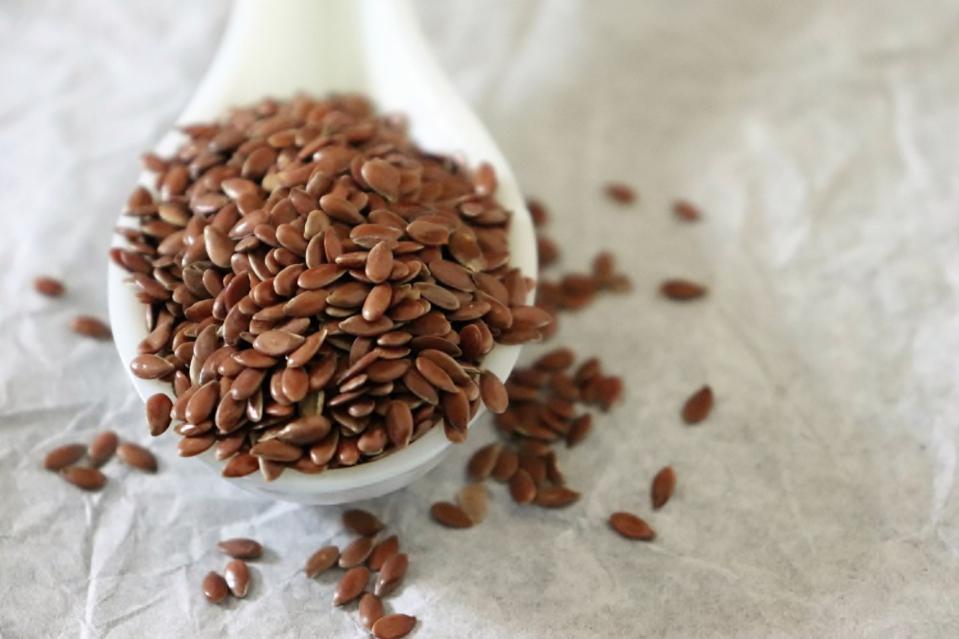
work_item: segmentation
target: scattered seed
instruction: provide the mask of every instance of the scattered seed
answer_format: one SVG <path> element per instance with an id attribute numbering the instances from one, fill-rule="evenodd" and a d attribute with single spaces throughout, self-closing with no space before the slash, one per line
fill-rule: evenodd
<path id="1" fill-rule="evenodd" d="M 630 204 L 635 200 L 636 196 L 634 190 L 629 186 L 623 183 L 615 182 L 608 182 L 604 188 L 606 194 L 611 200 L 624 205 Z"/>
<path id="2" fill-rule="evenodd" d="M 386 560 L 391 556 L 399 551 L 399 543 L 397 535 L 391 535 L 377 544 L 373 549 L 367 561 L 368 568 L 373 571 L 379 571 Z"/>
<path id="3" fill-rule="evenodd" d="M 678 279 L 671 279 L 663 282 L 660 287 L 662 295 L 674 301 L 688 301 L 697 299 L 706 295 L 707 291 L 706 287 L 702 285 L 688 280 Z"/>
<path id="4" fill-rule="evenodd" d="M 510 494 L 514 501 L 520 504 L 527 504 L 532 502 L 535 498 L 537 493 L 536 484 L 528 472 L 521 468 L 515 472 L 510 480 L 509 486 Z"/>
<path id="5" fill-rule="evenodd" d="M 503 482 L 509 481 L 515 473 L 518 467 L 518 456 L 515 451 L 509 448 L 503 447 L 500 452 L 492 471 L 492 476 L 497 480 Z"/>
<path id="6" fill-rule="evenodd" d="M 231 593 L 238 598 L 244 598 L 247 594 L 250 582 L 250 574 L 248 566 L 243 560 L 235 559 L 227 564 L 224 574 L 226 582 Z"/>
<path id="7" fill-rule="evenodd" d="M 473 522 L 463 509 L 456 505 L 449 502 L 442 501 L 434 503 L 431 507 L 430 513 L 434 520 L 444 526 L 451 528 L 468 528 L 472 526 Z"/>
<path id="8" fill-rule="evenodd" d="M 210 603 L 218 604 L 225 600 L 229 593 L 229 588 L 225 579 L 219 574 L 214 571 L 210 571 L 203 580 L 202 585 L 202 590 L 204 595 Z"/>
<path id="9" fill-rule="evenodd" d="M 534 502 L 539 506 L 551 508 L 560 508 L 570 505 L 578 500 L 580 495 L 579 493 L 564 486 L 550 486 L 539 489 Z"/>
<path id="10" fill-rule="evenodd" d="M 43 464 L 45 469 L 53 471 L 57 471 L 77 463 L 86 453 L 87 447 L 81 444 L 68 444 L 54 449 L 47 453 Z"/>
<path id="11" fill-rule="evenodd" d="M 671 466 L 666 466 L 659 471 L 655 476 L 651 485 L 651 500 L 653 509 L 657 510 L 662 507 L 668 502 L 674 491 L 676 482 L 676 476 L 674 471 Z"/>
<path id="12" fill-rule="evenodd" d="M 636 515 L 626 512 L 614 512 L 609 519 L 609 524 L 617 533 L 626 538 L 644 541 L 652 541 L 655 537 L 655 531 L 642 519 Z"/>
<path id="13" fill-rule="evenodd" d="M 384 596 L 394 591 L 401 583 L 406 573 L 408 566 L 408 556 L 404 553 L 397 553 L 387 558 L 382 566 L 376 581 L 374 589 L 374 594 L 379 597 Z"/>
<path id="14" fill-rule="evenodd" d="M 305 571 L 308 577 L 312 578 L 327 570 L 337 563 L 339 556 L 339 551 L 336 546 L 330 545 L 319 549 L 308 558 L 305 567 Z"/>
<path id="15" fill-rule="evenodd" d="M 142 471 L 152 473 L 157 470 L 157 461 L 154 455 L 146 448 L 130 442 L 123 442 L 117 447 L 116 451 L 117 455 L 124 464 Z"/>
<path id="16" fill-rule="evenodd" d="M 340 606 L 355 600 L 364 590 L 369 579 L 370 573 L 368 569 L 364 566 L 357 566 L 346 571 L 338 583 L 335 590 L 333 601 L 333 606 Z"/>
<path id="17" fill-rule="evenodd" d="M 81 335 L 101 340 L 107 340 L 112 339 L 112 332 L 107 324 L 97 318 L 86 315 L 78 315 L 72 320 L 71 327 L 73 331 Z"/>
<path id="18" fill-rule="evenodd" d="M 242 559 L 246 560 L 259 558 L 262 554 L 263 549 L 260 543 L 252 539 L 246 538 L 231 538 L 217 543 L 217 549 L 223 553 L 235 559 Z"/>
<path id="19" fill-rule="evenodd" d="M 566 438 L 567 447 L 572 447 L 581 442 L 588 434 L 592 427 L 592 416 L 587 413 L 574 419 Z"/>
<path id="20" fill-rule="evenodd" d="M 385 527 L 384 525 L 378 518 L 367 511 L 359 509 L 346 510 L 342 515 L 342 522 L 345 528 L 359 535 L 366 537 L 371 537 L 375 535 Z"/>
<path id="21" fill-rule="evenodd" d="M 107 478 L 102 472 L 95 468 L 75 466 L 70 466 L 62 469 L 61 474 L 65 480 L 82 489 L 93 491 L 98 490 L 106 484 Z"/>
<path id="22" fill-rule="evenodd" d="M 398 613 L 382 617 L 372 625 L 372 630 L 373 634 L 376 639 L 400 639 L 407 636 L 415 626 L 417 621 L 416 617 Z"/>
<path id="23" fill-rule="evenodd" d="M 59 297 L 63 295 L 65 288 L 63 284 L 60 280 L 46 276 L 39 276 L 34 281 L 34 289 L 38 292 L 49 297 Z"/>
<path id="24" fill-rule="evenodd" d="M 687 201 L 683 200 L 676 200 L 673 204 L 673 213 L 680 220 L 688 222 L 692 222 L 700 220 L 702 216 L 701 212 L 698 207 Z"/>
<path id="25" fill-rule="evenodd" d="M 467 466 L 467 473 L 469 477 L 475 481 L 481 481 L 490 475 L 500 455 L 502 446 L 496 442 L 482 447 L 475 452 L 471 457 Z"/>
<path id="26" fill-rule="evenodd" d="M 534 362 L 534 367 L 541 370 L 552 371 L 560 371 L 569 368 L 574 362 L 575 356 L 572 350 L 568 348 L 558 348 L 543 355 Z"/>
<path id="27" fill-rule="evenodd" d="M 371 630 L 376 621 L 383 617 L 385 612 L 382 602 L 376 595 L 367 592 L 362 595 L 359 604 L 358 609 L 360 621 L 367 630 Z"/>
<path id="28" fill-rule="evenodd" d="M 119 441 L 117 435 L 112 431 L 103 431 L 96 436 L 88 448 L 88 455 L 91 465 L 97 467 L 101 466 L 111 459 L 117 449 Z"/>
<path id="29" fill-rule="evenodd" d="M 707 418 L 713 406 L 713 392 L 708 385 L 701 388 L 688 398 L 684 405 L 681 413 L 684 421 L 689 425 L 698 424 Z"/>
<path id="30" fill-rule="evenodd" d="M 365 563 L 371 552 L 373 547 L 373 539 L 370 537 L 360 537 L 348 545 L 340 554 L 338 563 L 341 568 L 351 568 Z"/>

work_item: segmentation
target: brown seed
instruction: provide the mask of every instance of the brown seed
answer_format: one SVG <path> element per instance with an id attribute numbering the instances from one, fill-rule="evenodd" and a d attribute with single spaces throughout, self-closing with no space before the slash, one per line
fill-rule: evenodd
<path id="1" fill-rule="evenodd" d="M 611 200 L 624 205 L 632 203 L 636 196 L 634 190 L 629 186 L 623 183 L 615 182 L 608 182 L 604 188 L 606 194 Z"/>
<path id="2" fill-rule="evenodd" d="M 525 450 L 521 450 L 519 457 L 519 468 L 527 472 L 535 485 L 539 486 L 546 482 L 546 464 L 543 457 L 535 455 Z"/>
<path id="3" fill-rule="evenodd" d="M 359 603 L 358 610 L 360 621 L 367 630 L 371 630 L 376 621 L 383 617 L 385 613 L 383 605 L 380 599 L 372 593 L 367 592 L 362 595 Z"/>
<path id="4" fill-rule="evenodd" d="M 312 317 L 322 312 L 325 308 L 327 304 L 327 292 L 321 288 L 320 290 L 309 290 L 298 294 L 283 305 L 282 309 L 284 314 L 289 317 Z"/>
<path id="5" fill-rule="evenodd" d="M 400 170 L 380 158 L 374 158 L 363 163 L 361 170 L 362 177 L 369 185 L 373 189 L 389 201 L 395 201 L 399 196 L 401 177 Z"/>
<path id="6" fill-rule="evenodd" d="M 384 316 L 372 322 L 366 320 L 360 315 L 354 315 L 339 323 L 338 327 L 342 331 L 350 335 L 361 337 L 374 337 L 390 331 L 394 326 L 394 322 L 388 317 Z"/>
<path id="7" fill-rule="evenodd" d="M 198 455 L 204 452 L 214 445 L 216 441 L 215 437 L 209 434 L 199 435 L 200 436 L 184 437 L 178 444 L 178 454 L 183 457 L 190 457 Z"/>
<path id="8" fill-rule="evenodd" d="M 487 370 L 482 373 L 480 379 L 480 390 L 482 401 L 491 412 L 495 414 L 502 414 L 508 408 L 509 402 L 509 396 L 504 385 L 495 374 Z"/>
<path id="9" fill-rule="evenodd" d="M 134 358 L 130 364 L 130 368 L 134 375 L 142 379 L 156 379 L 164 377 L 172 373 L 175 368 L 174 364 L 156 355 L 150 354 L 141 354 Z"/>
<path id="10" fill-rule="evenodd" d="M 659 471 L 654 478 L 651 487 L 651 500 L 653 509 L 658 510 L 668 502 L 674 491 L 676 482 L 676 476 L 674 471 L 670 466 L 666 466 Z"/>
<path id="11" fill-rule="evenodd" d="M 707 291 L 706 287 L 702 285 L 688 280 L 678 279 L 671 279 L 663 282 L 660 287 L 661 294 L 670 299 L 676 301 L 687 301 L 697 299 L 706 295 Z"/>
<path id="12" fill-rule="evenodd" d="M 67 481 L 82 489 L 93 491 L 98 490 L 104 486 L 107 481 L 106 477 L 102 472 L 95 468 L 82 467 L 78 466 L 70 466 L 62 469 L 61 473 L 62 477 Z"/>
<path id="13" fill-rule="evenodd" d="M 493 470 L 501 453 L 502 446 L 498 443 L 494 442 L 478 449 L 471 457 L 467 466 L 467 473 L 469 477 L 475 481 L 481 481 L 487 478 Z"/>
<path id="14" fill-rule="evenodd" d="M 304 398 L 309 391 L 309 378 L 307 373 L 301 368 L 287 368 L 283 370 L 281 381 L 281 386 L 282 394 L 291 402 L 298 402 Z"/>
<path id="15" fill-rule="evenodd" d="M 173 407 L 173 403 L 167 395 L 163 393 L 158 393 L 151 396 L 146 403 L 146 417 L 149 428 L 149 431 L 152 436 L 158 436 L 167 430 L 171 422 L 171 412 Z"/>
<path id="16" fill-rule="evenodd" d="M 451 528 L 468 528 L 472 526 L 473 522 L 463 509 L 456 505 L 449 502 L 442 501 L 434 503 L 431 507 L 430 512 L 433 519 L 442 525 Z"/>
<path id="17" fill-rule="evenodd" d="M 436 389 L 417 371 L 411 368 L 403 377 L 403 381 L 406 387 L 415 395 L 429 404 L 434 405 L 438 404 L 439 398 Z"/>
<path id="18" fill-rule="evenodd" d="M 223 469 L 222 475 L 229 478 L 242 477 L 254 473 L 258 468 L 259 462 L 257 458 L 245 452 L 241 452 L 231 457 Z"/>
<path id="19" fill-rule="evenodd" d="M 397 535 L 391 535 L 377 544 L 372 550 L 367 561 L 368 568 L 373 571 L 379 571 L 386 560 L 399 551 L 399 543 Z"/>
<path id="20" fill-rule="evenodd" d="M 331 284 L 341 277 L 347 271 L 336 264 L 322 264 L 309 269 L 299 275 L 298 280 L 298 285 L 302 288 L 311 290 L 320 289 Z"/>
<path id="21" fill-rule="evenodd" d="M 535 499 L 537 493 L 536 484 L 530 475 L 525 469 L 519 468 L 513 475 L 510 481 L 509 486 L 510 494 L 514 501 L 521 504 L 527 504 L 531 502 Z"/>
<path id="22" fill-rule="evenodd" d="M 414 423 L 413 416 L 408 404 L 404 401 L 394 400 L 388 406 L 385 418 L 387 432 L 389 439 L 398 449 L 408 445 L 412 436 Z"/>
<path id="23" fill-rule="evenodd" d="M 345 527 L 359 535 L 366 537 L 372 537 L 386 526 L 378 519 L 378 518 L 367 511 L 359 509 L 352 509 L 345 511 L 342 515 L 342 522 Z"/>
<path id="24" fill-rule="evenodd" d="M 509 481 L 518 469 L 519 458 L 515 451 L 510 448 L 503 447 L 498 456 L 491 475 L 497 480 L 503 482 Z"/>
<path id="25" fill-rule="evenodd" d="M 269 330 L 257 336 L 252 346 L 258 351 L 269 356 L 277 356 L 284 355 L 291 352 L 303 344 L 305 338 L 295 333 L 281 330 Z"/>
<path id="26" fill-rule="evenodd" d="M 229 588 L 225 579 L 219 574 L 214 571 L 210 571 L 203 580 L 202 585 L 202 590 L 204 595 L 210 603 L 218 604 L 225 600 L 229 593 Z"/>
<path id="27" fill-rule="evenodd" d="M 381 597 L 393 592 L 402 582 L 408 567 L 408 556 L 404 553 L 397 553 L 387 558 L 382 566 L 375 584 L 374 590 L 374 594 Z"/>
<path id="28" fill-rule="evenodd" d="M 330 545 L 321 548 L 312 554 L 308 559 L 305 566 L 305 572 L 308 577 L 312 578 L 324 572 L 336 564 L 339 558 L 339 551 L 336 546 Z"/>
<path id="29" fill-rule="evenodd" d="M 392 287 L 387 282 L 374 287 L 367 296 L 362 308 L 362 317 L 369 322 L 373 322 L 381 318 L 389 307 L 392 297 Z"/>
<path id="30" fill-rule="evenodd" d="M 458 503 L 463 510 L 474 524 L 481 523 L 487 515 L 489 498 L 485 487 L 483 483 L 477 482 L 468 484 L 461 489 L 457 496 Z"/>
<path id="31" fill-rule="evenodd" d="M 686 423 L 691 425 L 700 423 L 708 417 L 713 405 L 713 393 L 709 385 L 701 388 L 688 398 L 683 407 L 681 414 L 683 419 Z"/>
<path id="32" fill-rule="evenodd" d="M 222 268 L 229 267 L 234 249 L 234 242 L 227 237 L 223 232 L 211 224 L 205 227 L 203 231 L 204 241 L 207 254 L 213 263 Z"/>
<path id="33" fill-rule="evenodd" d="M 465 433 L 469 423 L 471 413 L 469 401 L 464 392 L 459 391 L 455 393 L 444 393 L 441 399 L 441 405 L 445 414 L 445 423 L 449 426 L 458 431 Z"/>
<path id="34" fill-rule="evenodd" d="M 217 549 L 223 553 L 235 559 L 242 559 L 246 560 L 259 558 L 262 554 L 263 549 L 260 543 L 250 538 L 231 538 L 217 543 Z"/>
<path id="35" fill-rule="evenodd" d="M 609 521 L 610 526 L 618 533 L 626 538 L 644 541 L 652 541 L 656 535 L 654 530 L 642 519 L 636 515 L 626 512 L 615 512 L 610 516 Z"/>
<path id="36" fill-rule="evenodd" d="M 300 458 L 304 451 L 298 446 L 293 445 L 277 439 L 271 439 L 269 440 L 262 440 L 253 446 L 250 450 L 251 454 L 266 460 L 278 462 L 291 462 Z"/>
<path id="37" fill-rule="evenodd" d="M 534 362 L 534 366 L 539 369 L 549 371 L 554 371 L 565 370 L 571 366 L 575 358 L 573 351 L 568 348 L 558 348 L 543 355 Z"/>
<path id="38" fill-rule="evenodd" d="M 44 460 L 44 468 L 53 471 L 57 471 L 72 465 L 81 460 L 87 451 L 87 447 L 81 444 L 69 444 L 52 449 L 46 456 Z"/>
<path id="39" fill-rule="evenodd" d="M 216 405 L 219 393 L 219 386 L 217 381 L 209 381 L 194 392 L 187 403 L 185 410 L 185 418 L 188 423 L 195 424 L 200 424 L 208 418 Z"/>
<path id="40" fill-rule="evenodd" d="M 348 545 L 340 554 L 338 563 L 341 568 L 351 568 L 365 563 L 371 552 L 373 547 L 373 541 L 372 537 L 360 537 Z"/>
<path id="41" fill-rule="evenodd" d="M 239 451 L 246 442 L 246 436 L 243 432 L 222 438 L 217 441 L 215 455 L 218 460 L 224 460 L 229 458 Z"/>
<path id="42" fill-rule="evenodd" d="M 370 251 L 366 263 L 365 272 L 370 281 L 377 284 L 385 281 L 390 275 L 392 271 L 394 259 L 392 251 L 387 241 L 379 241 Z"/>
<path id="43" fill-rule="evenodd" d="M 246 562 L 240 559 L 235 559 L 227 564 L 224 572 L 225 580 L 231 593 L 238 598 L 244 598 L 247 594 L 250 582 L 250 572 Z"/>
<path id="44" fill-rule="evenodd" d="M 395 613 L 380 618 L 377 622 L 373 624 L 372 633 L 376 639 L 401 639 L 409 634 L 415 626 L 417 621 L 416 617 L 404 614 Z"/>
<path id="45" fill-rule="evenodd" d="M 581 442 L 588 434 L 592 427 L 592 416 L 589 414 L 583 414 L 574 420 L 566 436 L 566 442 L 568 447 L 572 447 Z"/>
<path id="46" fill-rule="evenodd" d="M 418 372 L 433 386 L 448 393 L 457 393 L 459 389 L 443 368 L 442 368 L 432 360 L 425 357 L 421 356 L 416 358 L 415 365 Z"/>
<path id="47" fill-rule="evenodd" d="M 676 217 L 682 221 L 691 222 L 697 221 L 701 219 L 702 215 L 698 207 L 687 201 L 679 199 L 673 203 L 673 212 Z"/>
<path id="48" fill-rule="evenodd" d="M 329 420 L 321 415 L 312 415 L 299 418 L 289 423 L 278 432 L 277 438 L 288 443 L 300 446 L 307 446 L 320 441 L 326 437 L 330 430 L 331 424 Z"/>
<path id="49" fill-rule="evenodd" d="M 288 467 L 283 463 L 269 460 L 263 457 L 257 457 L 260 473 L 267 482 L 271 482 L 277 479 L 284 471 Z"/>
<path id="50" fill-rule="evenodd" d="M 363 592 L 366 587 L 370 574 L 369 570 L 364 566 L 358 566 L 348 570 L 343 576 L 338 583 L 335 590 L 333 601 L 333 606 L 340 606 L 355 600 Z"/>
<path id="51" fill-rule="evenodd" d="M 444 226 L 423 220 L 416 220 L 406 227 L 407 234 L 414 240 L 422 244 L 430 246 L 444 245 L 449 241 L 450 235 L 450 229 Z M 466 253 L 465 246 L 462 252 Z"/>
<path id="52" fill-rule="evenodd" d="M 559 508 L 567 506 L 577 501 L 580 495 L 579 493 L 564 486 L 550 486 L 539 489 L 535 501 L 536 505 L 551 508 Z"/>
<path id="53" fill-rule="evenodd" d="M 112 431 L 103 431 L 97 435 L 91 443 L 88 450 L 88 455 L 91 465 L 97 467 L 101 466 L 111 459 L 117 449 L 119 440 L 116 434 Z"/>
<path id="54" fill-rule="evenodd" d="M 45 276 L 39 276 L 34 281 L 34 289 L 38 292 L 49 297 L 61 297 L 66 289 L 61 281 L 51 277 Z"/>
<path id="55" fill-rule="evenodd" d="M 142 471 L 151 473 L 157 471 L 157 461 L 154 455 L 147 449 L 131 442 L 123 442 L 117 447 L 116 451 L 117 455 L 124 464 Z"/>

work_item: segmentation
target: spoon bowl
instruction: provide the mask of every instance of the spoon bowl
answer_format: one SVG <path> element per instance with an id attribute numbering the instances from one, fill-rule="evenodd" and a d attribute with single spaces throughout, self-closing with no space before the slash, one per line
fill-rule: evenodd
<path id="1" fill-rule="evenodd" d="M 484 160 L 493 166 L 498 177 L 497 200 L 513 214 L 509 231 L 511 262 L 529 277 L 536 277 L 536 252 L 533 225 L 513 173 L 488 133 L 449 83 L 429 50 L 407 0 L 271 0 L 237 0 L 212 66 L 185 110 L 178 119 L 178 124 L 217 120 L 233 105 L 245 105 L 266 97 L 287 98 L 301 92 L 321 96 L 333 93 L 357 92 L 370 96 L 378 111 L 402 113 L 409 119 L 411 137 L 422 149 L 463 157 L 473 166 Z M 403 488 L 438 464 L 451 445 L 439 425 L 412 444 L 372 462 L 311 475 L 288 471 L 269 483 L 258 474 L 228 480 L 236 486 L 278 499 L 313 504 L 339 504 L 378 496 Z M 109 314 L 116 346 L 125 368 L 137 354 L 137 346 L 147 333 L 143 318 L 143 307 L 126 281 L 127 273 L 111 262 L 108 267 Z M 484 366 L 505 381 L 519 356 L 520 346 L 497 345 L 484 361 Z M 172 393 L 168 383 L 138 378 L 129 373 L 135 388 L 143 400 L 156 393 Z M 184 138 L 175 130 L 164 137 L 154 150 L 162 156 L 171 155 Z M 211 450 L 199 457 L 218 473 L 223 468 Z M 140 183 L 147 185 L 149 175 L 144 173 Z M 123 240 L 116 238 L 113 245 L 123 246 Z M 121 226 L 129 223 L 121 216 Z"/>

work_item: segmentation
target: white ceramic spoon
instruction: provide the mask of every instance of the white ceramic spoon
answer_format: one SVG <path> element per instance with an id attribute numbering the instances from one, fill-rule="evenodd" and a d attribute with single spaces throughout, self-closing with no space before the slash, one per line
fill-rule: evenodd
<path id="1" fill-rule="evenodd" d="M 254 102 L 266 96 L 287 97 L 301 91 L 320 96 L 333 92 L 358 91 L 371 97 L 380 112 L 400 112 L 408 115 L 412 137 L 424 149 L 463 156 L 472 166 L 484 160 L 494 165 L 498 178 L 497 199 L 514 214 L 509 234 L 513 263 L 529 276 L 536 276 L 536 255 L 533 225 L 512 172 L 488 133 L 449 83 L 428 48 L 407 0 L 237 0 L 219 49 L 207 74 L 178 123 L 213 121 L 230 107 Z M 257 474 L 227 481 L 244 488 L 281 499 L 316 504 L 335 504 L 374 497 L 402 488 L 437 465 L 449 445 L 440 426 L 406 448 L 372 463 L 310 475 L 288 471 L 269 484 Z M 124 279 L 127 274 L 111 262 L 108 277 L 110 319 L 115 341 L 125 369 L 135 356 L 137 345 L 144 337 L 143 308 Z M 504 380 L 518 359 L 519 346 L 497 346 L 483 364 Z M 166 384 L 130 377 L 143 400 L 155 393 L 172 391 Z M 171 155 L 183 137 L 173 131 L 161 140 L 156 150 L 162 155 Z M 209 452 L 201 457 L 219 472 L 223 466 Z"/>

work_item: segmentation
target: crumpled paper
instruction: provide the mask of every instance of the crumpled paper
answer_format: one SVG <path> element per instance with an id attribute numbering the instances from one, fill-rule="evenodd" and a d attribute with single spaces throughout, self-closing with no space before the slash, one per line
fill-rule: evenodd
<path id="1" fill-rule="evenodd" d="M 591 308 L 561 318 L 560 342 L 602 359 L 628 386 L 624 402 L 597 420 L 593 435 L 574 453 L 559 453 L 568 481 L 585 496 L 563 512 L 517 507 L 495 483 L 489 520 L 467 532 L 441 529 L 428 518 L 429 503 L 455 495 L 470 451 L 495 437 L 486 418 L 439 468 L 400 493 L 365 503 L 399 534 L 412 562 L 405 585 L 387 604 L 421 619 L 415 637 L 947 637 L 959 629 L 959 500 L 956 495 L 959 400 L 954 354 L 959 353 L 959 188 L 959 44 L 955 3 L 825 2 L 451 2 L 416 2 L 441 61 L 503 147 L 525 188 L 552 206 L 550 233 L 563 247 L 562 270 L 584 270 L 599 248 L 613 251 L 636 284 L 632 295 L 601 297 Z M 0 353 L 0 637 L 363 637 L 353 612 L 330 608 L 334 575 L 308 580 L 300 571 L 305 558 L 320 545 L 345 542 L 337 508 L 304 507 L 255 498 L 220 480 L 199 463 L 175 456 L 173 435 L 149 441 L 137 399 L 111 346 L 75 337 L 66 326 L 77 311 L 105 315 L 105 254 L 114 217 L 138 173 L 136 157 L 162 135 L 190 96 L 215 48 L 228 8 L 224 2 L 30 1 L 0 6 L 0 217 Z M 103 427 L 151 447 L 160 457 L 160 473 L 149 477 L 111 462 L 109 485 L 100 494 L 83 494 L 38 467 L 47 449 L 71 441 L 88 441 Z M 248 599 L 211 607 L 199 593 L 203 574 L 226 565 L 213 544 L 239 534 L 265 543 Z M 644 514 L 660 534 L 652 544 L 630 543 L 607 530 L 607 515 L 620 508 Z M 714 415 L 698 427 L 682 426 L 677 413 L 686 395 L 707 382 L 718 396 Z M 709 283 L 709 298 L 687 305 L 657 298 L 659 280 L 682 275 Z M 648 481 L 666 463 L 678 472 L 678 493 L 661 512 L 650 513 Z M 639 204 L 624 209 L 602 198 L 601 184 L 612 179 L 629 181 L 642 192 Z M 70 291 L 62 301 L 39 298 L 29 284 L 40 272 L 63 277 Z M 702 205 L 704 222 L 685 226 L 668 213 L 677 195 Z"/>

